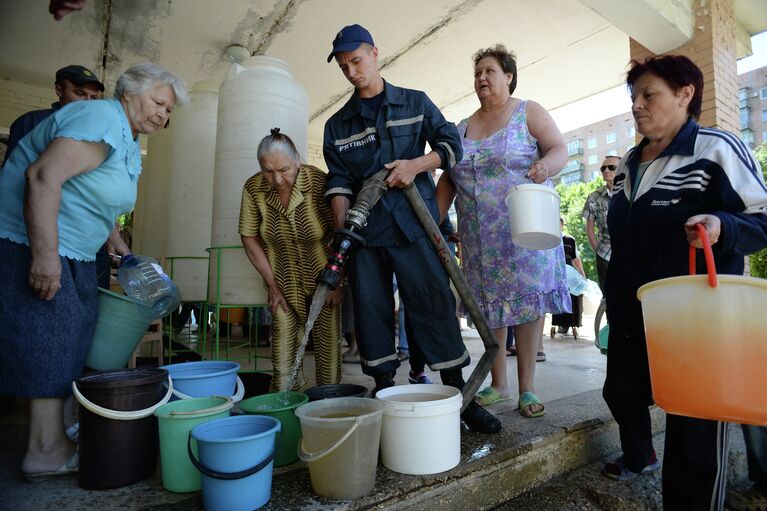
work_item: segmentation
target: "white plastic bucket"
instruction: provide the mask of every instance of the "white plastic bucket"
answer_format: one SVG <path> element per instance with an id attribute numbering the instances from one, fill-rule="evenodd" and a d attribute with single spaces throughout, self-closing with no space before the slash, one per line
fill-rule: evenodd
<path id="1" fill-rule="evenodd" d="M 377 392 L 376 397 L 385 403 L 381 436 L 381 458 L 383 465 L 395 472 L 406 474 L 419 475 L 439 473 L 455 467 L 460 462 L 460 411 L 463 397 L 457 388 L 434 384 L 416 384 L 412 385 L 391 387 Z"/>
<path id="2" fill-rule="evenodd" d="M 513 243 L 523 248 L 537 250 L 545 250 L 554 248 L 561 243 L 560 220 L 560 198 L 554 189 L 544 185 L 534 184 L 521 184 L 513 187 L 507 194 L 505 200 L 509 213 Z"/>

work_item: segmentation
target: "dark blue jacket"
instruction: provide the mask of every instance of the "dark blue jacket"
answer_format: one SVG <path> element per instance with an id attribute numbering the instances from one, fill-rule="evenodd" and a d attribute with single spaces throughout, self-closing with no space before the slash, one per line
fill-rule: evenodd
<path id="1" fill-rule="evenodd" d="M 14 121 L 11 126 L 9 135 L 8 146 L 4 157 L 3 166 L 13 150 L 21 139 L 33 129 L 37 125 L 61 107 L 61 105 L 57 102 L 52 104 L 50 109 L 46 109 L 31 111 L 21 116 Z"/>
<path id="2" fill-rule="evenodd" d="M 629 201 L 632 183 L 637 174 L 642 149 L 647 143 L 646 138 L 624 157 L 617 170 L 607 219 L 612 249 L 606 285 L 610 331 L 641 338 L 644 334 L 641 305 L 636 296 L 637 289 L 646 283 L 664 278 L 688 274 L 689 247 L 683 225 L 689 217 L 699 214 L 713 214 L 721 220 L 721 232 L 718 242 L 713 246 L 717 272 L 721 274 L 743 274 L 744 256 L 767 246 L 767 191 L 760 167 L 747 147 L 734 135 L 725 131 L 701 127 L 690 118 L 666 149 L 650 164 L 641 181 L 632 205 Z M 702 254 L 698 250 L 697 273 L 706 273 Z"/>
<path id="3" fill-rule="evenodd" d="M 424 92 L 397 87 L 385 82 L 383 103 L 377 113 L 366 108 L 355 93 L 344 106 L 329 119 L 325 125 L 323 153 L 329 172 L 326 196 L 328 200 L 337 195 L 347 196 L 353 202 L 364 180 L 383 168 L 384 164 L 399 159 L 412 159 L 423 156 L 427 141 L 432 149 L 440 155 L 443 169 L 453 168 L 462 157 L 462 146 L 456 127 L 445 118 Z M 416 240 L 426 235 L 400 188 L 391 188 L 372 210 L 362 234 L 370 246 L 391 246 L 402 242 Z M 428 172 L 422 172 L 415 179 L 415 184 L 437 223 L 438 211 L 434 192 L 435 186 Z"/>

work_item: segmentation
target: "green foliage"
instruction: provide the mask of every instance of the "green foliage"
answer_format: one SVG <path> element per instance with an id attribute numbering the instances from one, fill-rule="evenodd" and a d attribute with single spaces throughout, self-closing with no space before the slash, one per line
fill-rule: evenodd
<path id="1" fill-rule="evenodd" d="M 589 243 L 585 228 L 586 222 L 582 215 L 584 205 L 589 194 L 602 186 L 604 182 L 601 177 L 586 183 L 581 182 L 569 185 L 559 184 L 556 189 L 561 198 L 561 206 L 560 213 L 565 221 L 564 231 L 575 238 L 580 258 L 583 264 L 587 277 L 597 282 L 596 257 Z"/>
<path id="2" fill-rule="evenodd" d="M 750 256 L 750 271 L 752 276 L 762 278 L 767 278 L 767 248 L 766 248 Z M 755 149 L 754 153 L 762 168 L 762 172 L 767 182 L 767 144 L 762 144 Z"/>

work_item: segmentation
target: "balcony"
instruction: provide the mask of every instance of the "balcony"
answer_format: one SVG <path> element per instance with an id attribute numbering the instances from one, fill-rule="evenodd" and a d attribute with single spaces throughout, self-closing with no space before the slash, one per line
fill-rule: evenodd
<path id="1" fill-rule="evenodd" d="M 579 155 L 583 155 L 583 142 L 581 138 L 571 140 L 567 144 L 567 152 L 569 157 Z"/>

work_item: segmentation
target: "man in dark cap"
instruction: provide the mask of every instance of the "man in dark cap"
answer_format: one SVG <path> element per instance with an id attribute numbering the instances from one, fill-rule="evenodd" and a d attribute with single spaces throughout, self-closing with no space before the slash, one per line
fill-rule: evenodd
<path id="1" fill-rule="evenodd" d="M 93 72 L 83 66 L 75 65 L 69 65 L 57 71 L 55 79 L 55 91 L 59 100 L 51 105 L 52 108 L 28 112 L 16 119 L 11 126 L 8 144 L 3 163 L 7 160 L 11 152 L 22 138 L 28 133 L 39 123 L 61 107 L 69 103 L 82 100 L 100 99 L 104 90 L 104 86 Z"/>
<path id="2" fill-rule="evenodd" d="M 328 62 L 334 58 L 345 76 L 355 87 L 355 92 L 344 106 L 326 122 L 324 134 L 324 156 L 329 172 L 325 197 L 330 202 L 337 228 L 343 226 L 347 212 L 365 180 L 384 167 L 391 171 L 386 182 L 390 189 L 370 212 L 367 225 L 362 233 L 367 245 L 354 254 L 348 267 L 355 315 L 355 327 L 363 372 L 375 379 L 375 392 L 394 385 L 394 374 L 400 363 L 394 345 L 392 274 L 396 275 L 400 296 L 407 310 L 406 326 L 409 342 L 417 347 L 432 370 L 439 371 L 443 383 L 461 389 L 464 385 L 462 371 L 470 362 L 455 313 L 455 299 L 450 289 L 448 277 L 415 214 L 401 189 L 414 182 L 435 220 L 439 224 L 434 184 L 428 172 L 437 168 L 450 169 L 462 158 L 462 145 L 456 127 L 445 118 L 424 92 L 397 87 L 383 80 L 378 69 L 378 51 L 369 32 L 357 24 L 344 27 L 335 38 Z M 503 427 L 497 418 L 472 401 L 460 416 L 472 431 L 495 433 Z M 432 151 L 425 155 L 427 141 Z"/>

